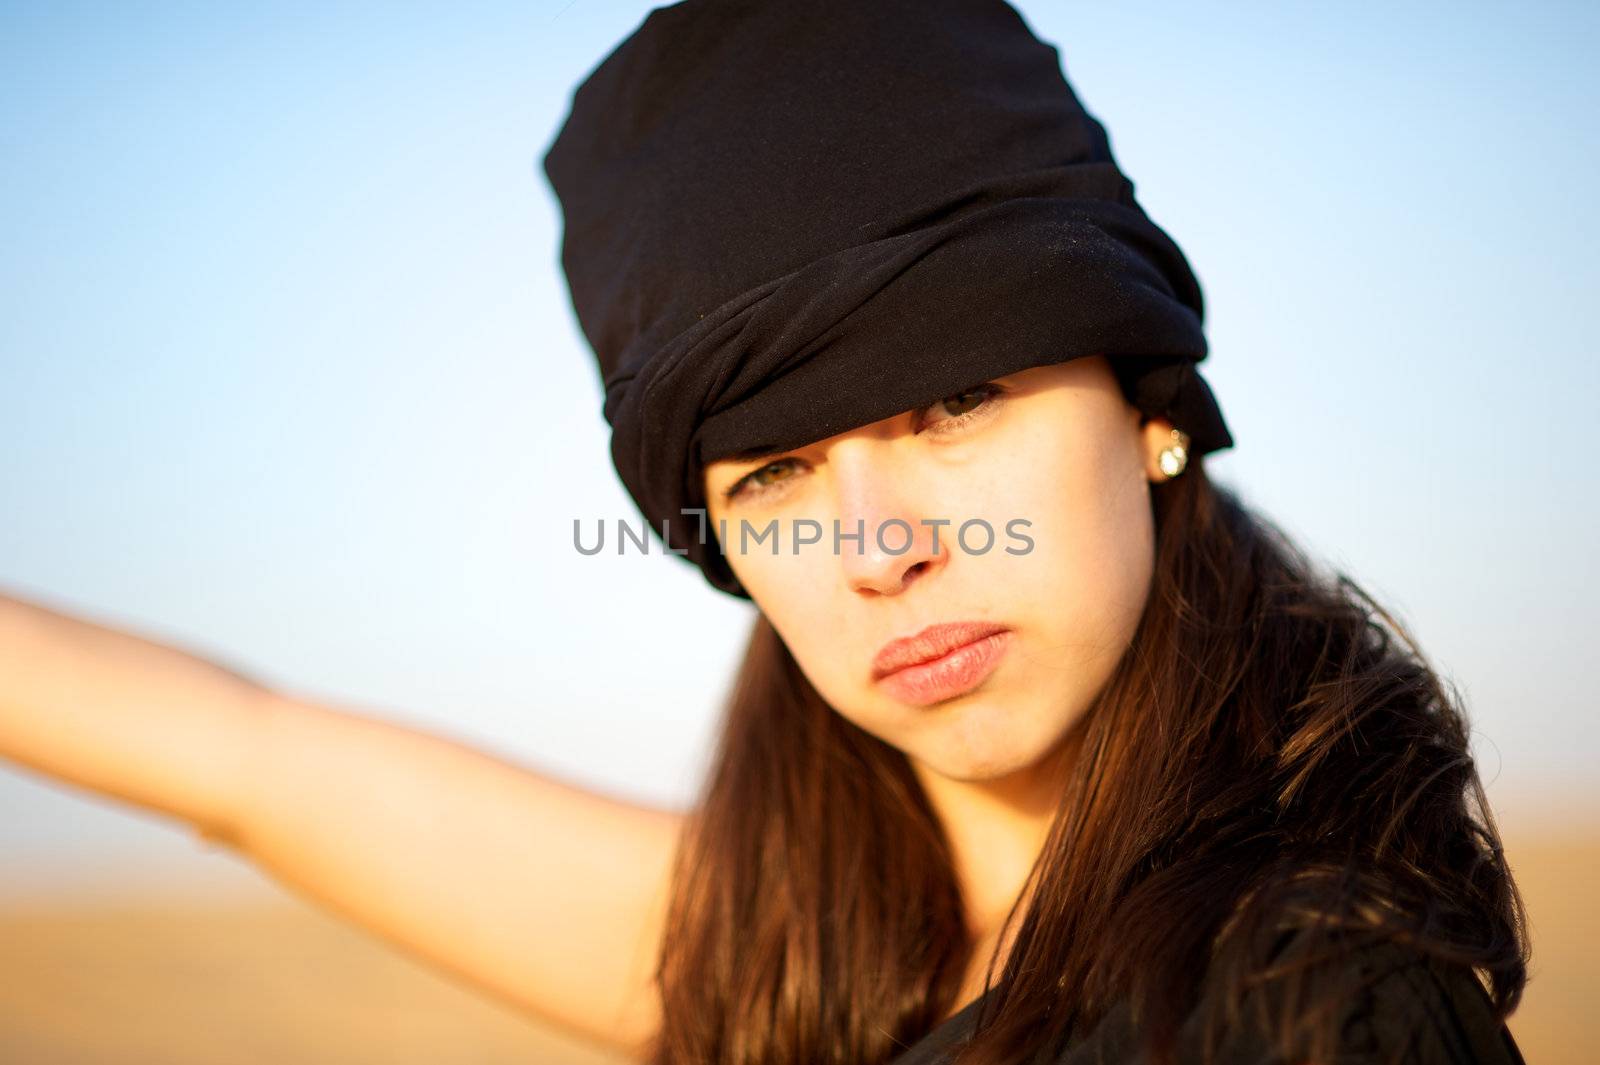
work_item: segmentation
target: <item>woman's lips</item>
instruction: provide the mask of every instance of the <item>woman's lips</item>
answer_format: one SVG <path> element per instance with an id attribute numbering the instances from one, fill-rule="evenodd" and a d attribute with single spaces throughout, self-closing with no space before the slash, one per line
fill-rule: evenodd
<path id="1" fill-rule="evenodd" d="M 924 706 L 954 698 L 978 686 L 999 664 L 1010 645 L 1013 634 L 1011 630 L 1000 630 L 954 648 L 936 658 L 895 670 L 878 677 L 877 684 L 895 699 L 915 705 Z"/>

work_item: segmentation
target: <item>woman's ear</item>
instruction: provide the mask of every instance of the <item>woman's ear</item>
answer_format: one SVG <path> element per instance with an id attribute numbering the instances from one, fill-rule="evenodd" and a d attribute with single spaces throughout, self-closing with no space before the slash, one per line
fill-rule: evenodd
<path id="1" fill-rule="evenodd" d="M 1159 483 L 1171 479 L 1162 469 L 1160 463 L 1160 452 L 1171 444 L 1174 425 L 1169 419 L 1155 416 L 1143 416 L 1140 428 L 1142 460 L 1146 481 Z"/>

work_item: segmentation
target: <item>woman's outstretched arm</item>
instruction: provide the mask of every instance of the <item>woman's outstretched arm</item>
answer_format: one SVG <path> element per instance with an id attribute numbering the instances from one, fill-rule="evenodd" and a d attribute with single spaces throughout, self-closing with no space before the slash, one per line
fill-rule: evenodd
<path id="1" fill-rule="evenodd" d="M 358 712 L 297 699 L 175 647 L 0 594 L 0 756 L 78 786 L 169 815 L 228 846 L 298 893 L 531 1012 L 612 1047 L 638 1051 L 659 1027 L 659 1002 L 650 978 L 665 912 L 667 882 L 684 815 L 608 799 L 451 741 Z"/>

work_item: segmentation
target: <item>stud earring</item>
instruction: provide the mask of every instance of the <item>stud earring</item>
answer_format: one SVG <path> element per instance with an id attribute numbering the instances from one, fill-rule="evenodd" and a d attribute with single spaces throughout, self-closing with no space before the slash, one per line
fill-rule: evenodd
<path id="1" fill-rule="evenodd" d="M 1172 443 L 1162 449 L 1158 456 L 1158 463 L 1162 471 L 1169 479 L 1177 477 L 1187 466 L 1187 449 L 1190 442 L 1190 436 L 1175 428 L 1171 431 Z"/>

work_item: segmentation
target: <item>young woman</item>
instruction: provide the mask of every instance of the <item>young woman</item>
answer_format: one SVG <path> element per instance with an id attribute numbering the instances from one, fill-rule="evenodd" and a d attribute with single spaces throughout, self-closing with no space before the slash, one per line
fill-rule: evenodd
<path id="1" fill-rule="evenodd" d="M 582 83 L 545 164 L 566 218 L 563 260 L 579 319 L 599 358 L 618 474 L 667 544 L 758 611 L 702 795 L 682 814 L 626 806 L 359 713 L 272 691 L 184 652 L 15 599 L 0 600 L 0 753 L 55 776 L 181 818 L 332 909 L 547 1017 L 653 1063 L 1350 1062 L 1520 1062 L 1503 1020 L 1518 1005 L 1529 960 L 1523 913 L 1469 749 L 1463 710 L 1401 626 L 1347 577 L 1323 573 L 1267 520 L 1206 476 L 1204 454 L 1233 442 L 1196 364 L 1205 356 L 1199 288 L 1177 246 L 1148 219 L 1047 47 L 999 0 L 784 4 L 689 0 L 657 10 Z"/>
<path id="2" fill-rule="evenodd" d="M 1062 1061 L 1133 1061 L 1142 1039 L 1173 1048 L 1179 1061 L 1268 1062 L 1513 1062 L 1521 1059 L 1501 1019 L 1520 997 L 1527 957 L 1520 903 L 1479 785 L 1460 709 L 1397 622 L 1348 578 L 1325 576 L 1268 521 L 1252 513 L 1173 443 L 1173 426 L 1131 407 L 1102 356 L 1014 373 L 947 400 L 759 462 L 713 462 L 705 475 L 713 521 L 802 515 L 847 528 L 904 520 L 923 529 L 904 553 L 729 554 L 731 568 L 761 607 L 706 795 L 680 863 L 663 964 L 669 1052 L 659 1060 L 943 1061 L 983 1018 L 992 1025 L 961 1061 L 1023 1061 L 1058 1046 Z M 1023 556 L 936 548 L 924 517 L 954 512 L 991 521 L 1026 513 L 1038 550 Z M 918 656 L 956 645 L 932 664 L 882 675 L 875 649 L 909 633 Z"/>

